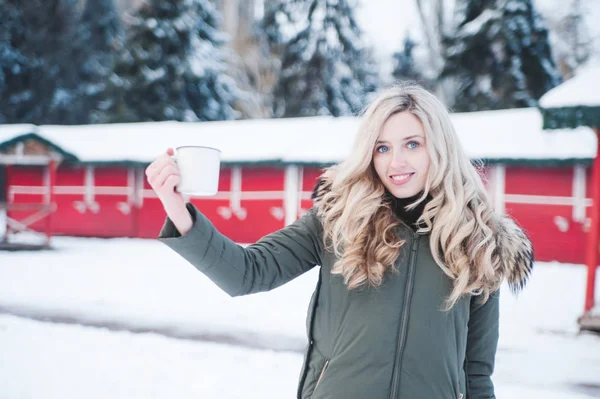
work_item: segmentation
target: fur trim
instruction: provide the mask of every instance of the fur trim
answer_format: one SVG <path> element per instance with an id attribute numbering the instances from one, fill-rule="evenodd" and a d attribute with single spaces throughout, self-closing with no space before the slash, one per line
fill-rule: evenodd
<path id="1" fill-rule="evenodd" d="M 534 262 L 534 256 L 533 247 L 530 240 L 522 229 L 517 225 L 513 219 L 507 216 L 499 216 L 496 230 L 497 253 L 503 265 L 504 274 L 507 280 L 510 289 L 515 294 L 521 291 L 525 286 L 531 275 Z"/>
<path id="2" fill-rule="evenodd" d="M 322 177 L 317 183 L 314 188 L 311 195 L 311 199 L 316 203 L 320 201 L 323 197 L 326 192 L 330 191 L 332 183 L 331 181 L 326 182 Z"/>
<path id="3" fill-rule="evenodd" d="M 517 225 L 513 219 L 508 216 L 498 216 L 495 230 L 497 247 L 494 255 L 498 256 L 502 263 L 502 270 L 511 291 L 516 294 L 524 288 L 531 275 L 534 262 L 534 256 L 533 247 L 530 240 L 522 229 Z M 316 205 L 322 199 L 325 193 L 331 189 L 332 182 L 320 179 L 314 188 L 311 197 Z"/>

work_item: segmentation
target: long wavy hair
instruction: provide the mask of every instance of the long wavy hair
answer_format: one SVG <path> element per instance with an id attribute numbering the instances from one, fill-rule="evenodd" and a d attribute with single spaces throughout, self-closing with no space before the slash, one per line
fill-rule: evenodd
<path id="1" fill-rule="evenodd" d="M 350 156 L 344 161 L 325 170 L 321 178 L 326 189 L 316 204 L 317 212 L 323 223 L 325 247 L 338 256 L 331 273 L 341 275 L 350 290 L 366 285 L 379 287 L 387 270 L 397 271 L 394 265 L 405 242 L 398 233 L 399 221 L 386 194 L 385 188 L 374 169 L 372 161 L 376 142 L 384 124 L 392 114 L 408 111 L 420 119 L 425 131 L 426 147 L 431 159 L 424 192 L 408 209 L 412 209 L 427 198 L 431 197 L 418 221 L 420 234 L 430 233 L 430 244 L 433 257 L 441 269 L 453 282 L 453 288 L 444 305 L 445 310 L 449 309 L 465 294 L 481 295 L 484 302 L 500 285 L 503 277 L 502 262 L 498 254 L 494 228 L 497 219 L 479 172 L 463 150 L 451 121 L 447 108 L 433 95 L 418 85 L 402 84 L 383 90 L 365 110 Z"/>

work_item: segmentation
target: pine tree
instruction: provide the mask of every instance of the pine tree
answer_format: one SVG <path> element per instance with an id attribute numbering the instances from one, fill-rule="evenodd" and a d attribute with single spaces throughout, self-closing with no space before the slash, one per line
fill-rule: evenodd
<path id="1" fill-rule="evenodd" d="M 73 44 L 76 23 L 75 0 L 29 0 L 25 2 L 14 0 L 0 0 L 0 79 L 0 121 L 7 123 L 68 124 L 85 123 L 86 114 L 81 110 L 77 95 L 78 78 L 73 61 Z"/>
<path id="2" fill-rule="evenodd" d="M 456 79 L 459 87 L 453 107 L 458 111 L 467 111 L 536 106 L 541 95 L 559 83 L 561 78 L 551 54 L 547 29 L 541 17 L 535 9 L 532 0 L 457 0 L 457 13 L 458 27 L 454 37 L 446 39 L 446 62 L 441 77 Z"/>
<path id="3" fill-rule="evenodd" d="M 594 22 L 593 1 L 569 0 L 565 2 L 557 3 L 553 6 L 541 10 L 547 22 L 550 33 L 550 41 L 554 55 L 560 70 L 565 78 L 571 78 L 579 67 L 585 64 L 593 54 L 594 50 L 594 38 L 592 32 L 591 26 Z"/>
<path id="4" fill-rule="evenodd" d="M 224 37 L 217 29 L 218 14 L 209 0 L 176 0 L 167 2 L 160 0 L 148 0 L 137 12 L 128 30 L 129 34 L 115 67 L 115 72 L 111 78 L 114 101 L 109 112 L 111 121 L 149 121 L 172 120 L 184 121 L 233 119 L 238 115 L 232 106 L 238 95 L 235 83 L 225 73 L 225 63 Z"/>
<path id="5" fill-rule="evenodd" d="M 30 99 L 32 95 L 31 88 L 26 88 L 23 81 L 27 79 L 30 66 L 29 59 L 23 53 L 23 49 L 19 48 L 19 44 L 26 35 L 23 19 L 22 10 L 6 0 L 0 0 L 0 8 L 2 12 L 0 16 L 0 123 L 17 123 L 30 121 L 31 116 L 29 114 L 32 110 L 25 105 L 33 105 Z"/>
<path id="6" fill-rule="evenodd" d="M 403 49 L 393 54 L 394 62 L 394 68 L 391 75 L 397 80 L 410 80 L 418 82 L 422 81 L 422 76 L 417 70 L 413 54 L 413 50 L 416 44 L 411 38 L 408 32 L 404 40 Z"/>
<path id="7" fill-rule="evenodd" d="M 107 83 L 113 70 L 117 52 L 121 44 L 123 32 L 119 15 L 113 0 L 87 0 L 80 20 L 76 44 L 76 58 L 80 76 L 79 95 L 91 122 L 101 122 L 106 119 L 105 112 L 111 101 L 108 91 Z"/>
<path id="8" fill-rule="evenodd" d="M 370 49 L 366 47 L 362 40 L 362 33 L 356 21 L 355 15 L 356 1 L 350 0 L 279 0 L 266 3 L 267 8 L 263 25 L 267 36 L 275 50 L 281 56 L 281 69 L 280 78 L 274 91 L 275 115 L 285 117 L 321 115 L 330 115 L 337 116 L 354 114 L 363 107 L 368 97 L 379 85 L 379 76 Z M 284 30 L 294 26 L 298 30 L 289 37 L 283 34 Z"/>

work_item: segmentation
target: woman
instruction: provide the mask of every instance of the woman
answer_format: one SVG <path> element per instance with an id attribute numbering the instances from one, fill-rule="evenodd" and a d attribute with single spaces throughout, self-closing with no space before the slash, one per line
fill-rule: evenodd
<path id="1" fill-rule="evenodd" d="M 495 398 L 491 379 L 497 346 L 499 317 L 499 287 L 505 278 L 514 292 L 522 288 L 531 272 L 533 261 L 531 243 L 511 219 L 495 214 L 480 177 L 462 149 L 445 107 L 431 94 L 418 86 L 399 86 L 383 91 L 366 110 L 350 156 L 343 162 L 326 170 L 314 192 L 314 207 L 299 220 L 243 249 L 219 233 L 208 219 L 173 190 L 179 181 L 178 173 L 167 152 L 147 168 L 148 179 L 169 214 L 159 239 L 194 265 L 231 296 L 272 290 L 320 264 L 320 277 L 309 307 L 307 319 L 308 345 L 298 387 L 298 398 L 399 399 Z"/>

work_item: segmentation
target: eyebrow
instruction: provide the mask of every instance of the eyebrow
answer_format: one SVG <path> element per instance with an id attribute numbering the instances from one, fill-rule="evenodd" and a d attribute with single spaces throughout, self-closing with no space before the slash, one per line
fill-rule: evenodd
<path id="1" fill-rule="evenodd" d="M 402 141 L 407 141 L 414 138 L 423 138 L 424 140 L 424 136 L 418 135 L 410 135 L 412 136 L 408 136 L 402 139 Z M 378 144 L 388 144 L 389 142 L 385 140 L 379 140 L 375 143 Z"/>

